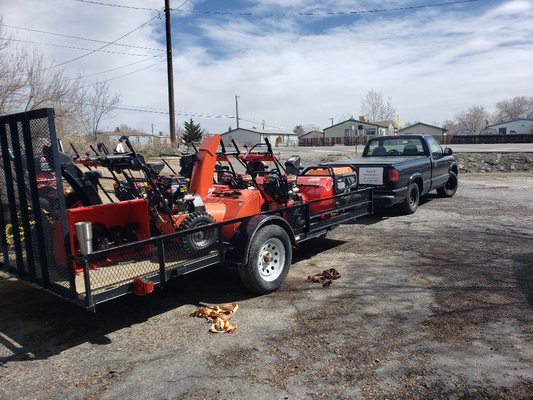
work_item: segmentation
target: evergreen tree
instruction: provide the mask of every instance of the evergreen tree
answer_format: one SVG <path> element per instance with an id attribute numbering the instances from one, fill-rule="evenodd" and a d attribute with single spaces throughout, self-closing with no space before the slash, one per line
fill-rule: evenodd
<path id="1" fill-rule="evenodd" d="M 184 133 L 182 137 L 184 143 L 194 143 L 196 144 L 202 141 L 203 132 L 198 122 L 196 125 L 191 117 L 190 121 L 184 121 Z"/>

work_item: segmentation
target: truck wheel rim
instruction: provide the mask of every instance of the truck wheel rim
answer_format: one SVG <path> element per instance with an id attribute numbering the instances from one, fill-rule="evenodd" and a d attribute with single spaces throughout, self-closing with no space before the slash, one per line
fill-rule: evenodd
<path id="1" fill-rule="evenodd" d="M 258 256 L 258 264 L 259 272 L 263 280 L 270 282 L 276 280 L 282 273 L 285 263 L 285 248 L 281 240 L 274 238 L 270 238 L 262 246 Z"/>
<path id="2" fill-rule="evenodd" d="M 418 194 L 417 192 L 414 188 L 410 191 L 409 200 L 411 206 L 415 206 L 418 200 Z"/>

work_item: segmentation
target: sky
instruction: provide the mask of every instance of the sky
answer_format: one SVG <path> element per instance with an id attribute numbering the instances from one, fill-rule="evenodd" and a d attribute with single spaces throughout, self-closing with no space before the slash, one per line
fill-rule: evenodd
<path id="1" fill-rule="evenodd" d="M 516 96 L 533 96 L 533 0 L 483 0 L 451 5 L 419 8 L 408 7 L 451 2 L 455 0 L 355 0 L 306 0 L 171 0 L 176 121 L 180 125 L 191 117 L 209 132 L 222 132 L 235 127 L 235 95 L 239 96 L 240 127 L 263 127 L 290 131 L 294 126 L 311 124 L 324 128 L 345 115 L 359 116 L 362 99 L 371 88 L 391 98 L 403 125 L 410 120 L 439 124 L 474 104 L 481 104 L 492 112 L 497 101 Z M 103 128 L 112 129 L 122 123 L 138 129 L 168 132 L 168 105 L 164 15 L 157 16 L 164 6 L 164 0 L 93 0 L 142 9 L 109 6 L 76 0 L 0 0 L 0 15 L 3 19 L 4 31 L 15 39 L 40 43 L 27 45 L 42 52 L 49 64 L 60 64 L 90 52 L 86 50 L 52 46 L 48 44 L 91 49 L 102 47 L 100 43 L 19 29 L 24 28 L 109 42 L 114 41 L 155 17 L 152 21 L 103 50 L 62 65 L 68 75 L 86 74 L 87 84 L 108 80 L 112 90 L 121 94 L 121 108 L 145 111 L 115 110 L 103 121 Z M 389 12 L 367 12 L 394 8 Z"/>

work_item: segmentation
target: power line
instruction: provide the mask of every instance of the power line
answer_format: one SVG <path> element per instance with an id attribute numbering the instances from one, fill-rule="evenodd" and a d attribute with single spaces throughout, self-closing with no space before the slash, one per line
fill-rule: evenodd
<path id="1" fill-rule="evenodd" d="M 179 9 L 183 8 L 182 7 L 188 3 L 189 3 L 190 0 L 185 0 L 184 2 L 175 9 L 171 9 L 171 11 L 173 10 L 180 11 L 184 11 Z"/>
<path id="2" fill-rule="evenodd" d="M 40 30 L 28 28 L 9 25 L 0 23 L 0 25 L 8 28 L 27 31 L 45 34 L 62 37 L 93 42 L 95 43 L 112 44 L 116 46 L 120 46 L 124 47 L 135 48 L 146 50 L 157 51 L 164 51 L 164 49 L 145 47 L 127 44 L 115 43 L 99 40 L 88 38 L 58 33 Z"/>
<path id="3" fill-rule="evenodd" d="M 105 53 L 122 55 L 135 56 L 147 57 L 147 54 L 127 53 L 108 50 L 96 49 L 92 49 L 74 46 L 64 45 L 52 43 L 38 42 L 26 40 L 17 39 L 13 38 L 4 38 L 0 37 L 0 40 L 19 42 L 39 45 L 42 46 L 49 46 L 65 48 L 78 50 L 82 50 L 96 52 L 101 52 Z M 58 66 L 59 65 L 55 65 L 55 66 L 47 68 L 48 69 Z"/>
<path id="4" fill-rule="evenodd" d="M 78 76 L 78 77 L 67 79 L 67 81 L 83 79 L 86 78 L 114 71 L 132 66 L 141 63 L 145 62 L 154 58 L 162 57 L 164 55 L 154 55 L 156 56 L 149 57 L 145 59 L 131 63 L 126 64 L 121 66 L 106 70 L 90 74 Z"/>
<path id="5" fill-rule="evenodd" d="M 400 11 L 404 11 L 434 7 L 439 7 L 462 4 L 478 2 L 483 0 L 457 0 L 455 1 L 438 3 L 419 5 L 406 6 L 400 7 L 381 9 L 358 10 L 348 11 L 333 11 L 311 12 L 281 13 L 264 13 L 244 12 L 222 11 L 192 10 L 184 10 L 174 9 L 171 11 L 180 12 L 185 12 L 193 14 L 215 15 L 228 16 L 257 17 L 273 17 L 296 16 L 311 17 L 316 16 L 320 17 L 327 16 L 340 16 L 390 12 Z"/>
<path id="6" fill-rule="evenodd" d="M 120 106 L 114 106 L 109 108 L 127 111 L 168 115 L 168 111 L 154 108 L 131 105 L 124 105 Z M 233 119 L 236 117 L 232 115 L 202 113 L 189 111 L 177 110 L 176 115 L 202 118 L 223 119 Z M 87 102 L 76 102 L 71 104 L 93 106 L 98 106 L 98 104 Z M 24 99 L 29 96 L 22 94 L 18 93 L 14 93 L 10 96 L 15 96 Z"/>
<path id="7" fill-rule="evenodd" d="M 82 87 L 89 87 L 94 86 L 98 84 L 115 80 L 123 77 L 128 76 L 141 71 L 145 70 L 163 62 L 167 61 L 165 60 L 161 60 L 155 63 L 136 70 L 127 73 L 111 78 L 107 79 L 103 81 L 97 82 L 96 83 L 84 86 Z"/>
<path id="8" fill-rule="evenodd" d="M 138 10 L 153 11 L 158 11 L 157 9 L 141 7 L 131 6 L 113 3 L 108 3 L 95 1 L 85 0 L 73 0 L 77 2 L 90 4 L 103 6 L 116 7 L 121 8 Z"/>
<path id="9" fill-rule="evenodd" d="M 250 123 L 254 125 L 263 125 L 270 128 L 277 129 L 283 131 L 290 131 L 290 129 L 273 125 L 268 124 L 254 120 L 247 119 L 243 118 L 238 118 L 242 121 L 244 121 Z"/>
<path id="10" fill-rule="evenodd" d="M 142 24 L 125 34 L 111 42 L 97 49 L 91 51 L 85 54 L 63 62 L 49 67 L 49 68 L 54 68 L 73 62 L 102 50 L 103 49 L 115 43 L 138 30 L 150 23 L 154 20 L 160 17 L 160 13 L 158 10 L 158 14 Z"/>

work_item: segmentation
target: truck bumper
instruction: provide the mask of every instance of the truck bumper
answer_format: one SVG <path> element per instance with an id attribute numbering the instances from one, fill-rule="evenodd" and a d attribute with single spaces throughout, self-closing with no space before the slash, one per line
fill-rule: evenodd
<path id="1" fill-rule="evenodd" d="M 378 207 L 390 207 L 394 205 L 402 202 L 405 200 L 407 193 L 407 188 L 401 188 L 399 189 L 383 191 L 385 190 L 375 190 L 373 196 L 375 205 Z"/>

